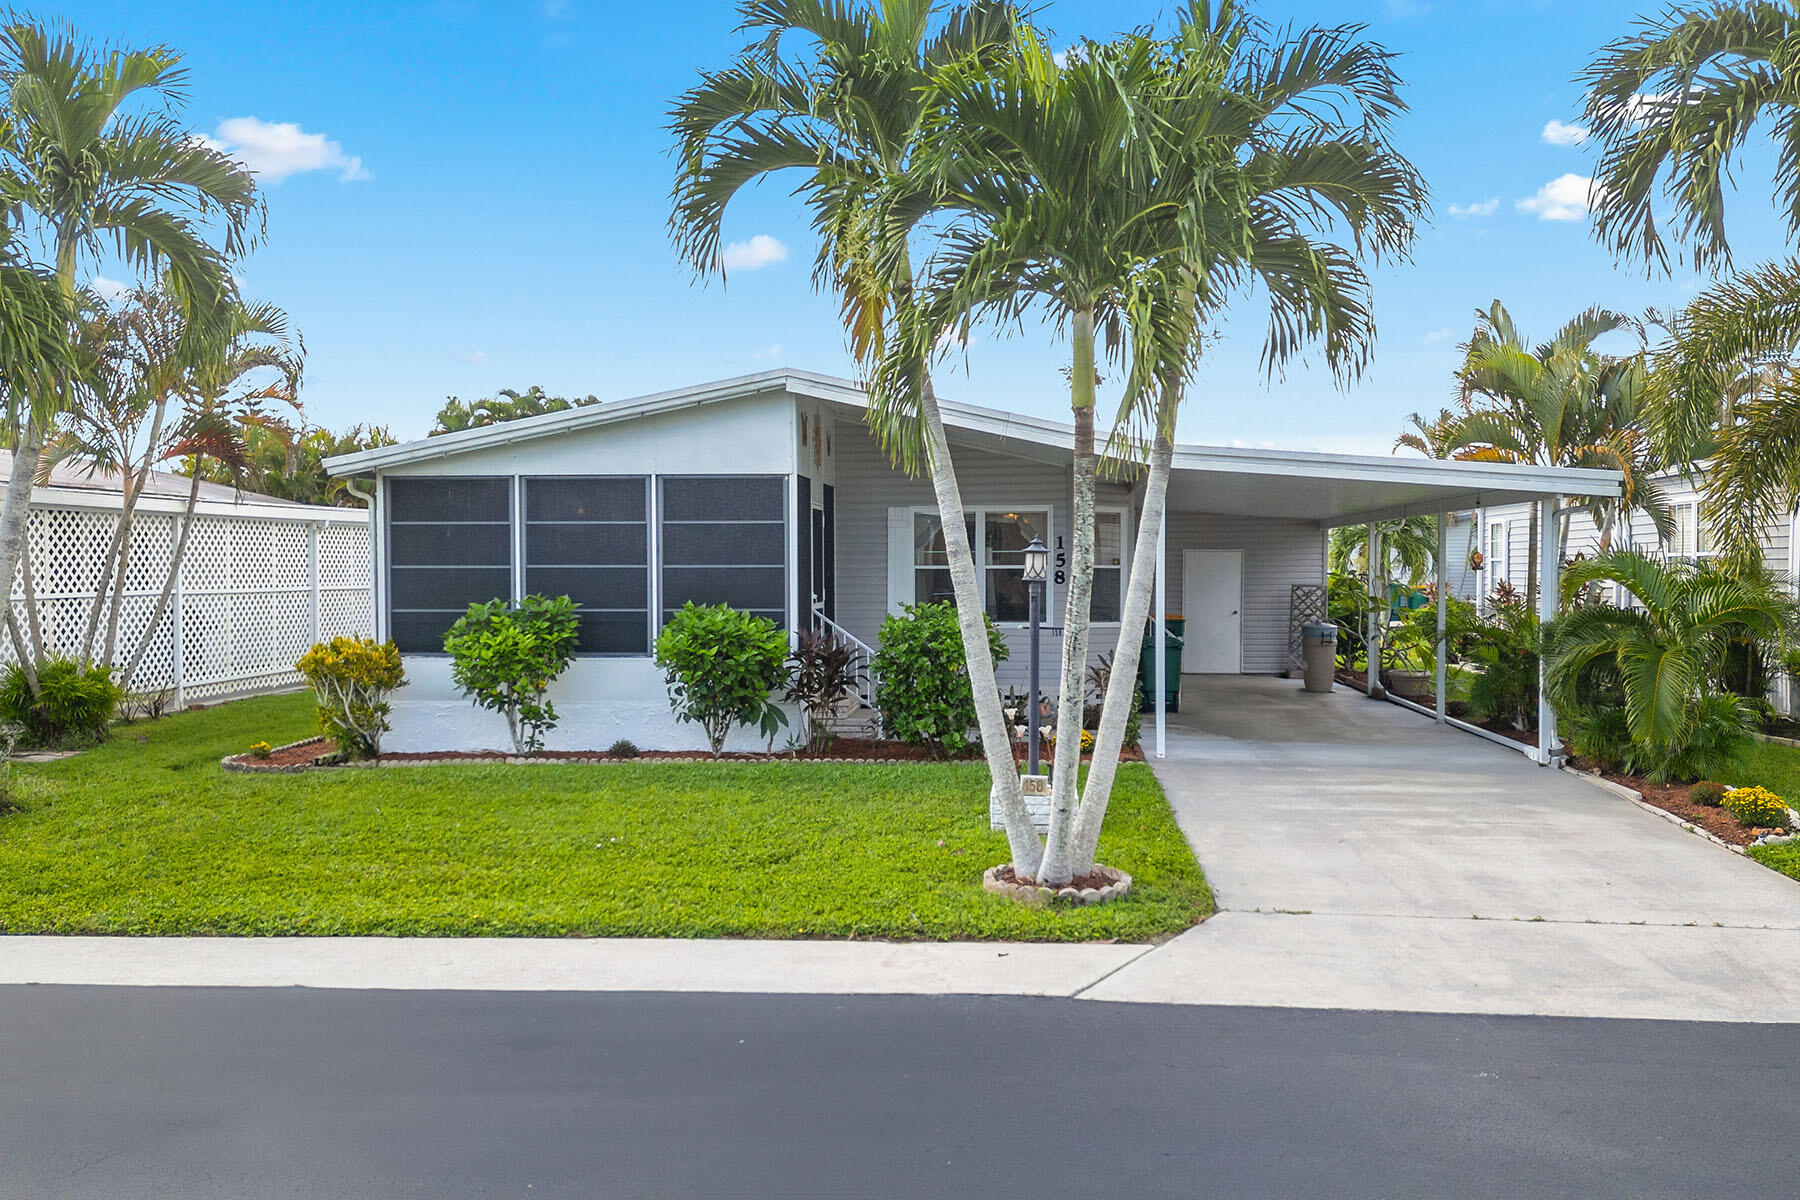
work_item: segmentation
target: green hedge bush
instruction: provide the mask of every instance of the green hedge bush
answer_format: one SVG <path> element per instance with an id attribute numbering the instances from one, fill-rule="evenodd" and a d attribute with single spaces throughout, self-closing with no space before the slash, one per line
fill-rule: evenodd
<path id="1" fill-rule="evenodd" d="M 697 606 L 689 602 L 670 618 L 656 641 L 656 663 L 664 669 L 671 704 L 679 721 L 701 724 L 715 758 L 721 754 L 727 734 L 737 725 L 756 725 L 771 744 L 775 735 L 786 723 L 786 714 L 771 699 L 786 678 L 787 636 L 774 622 L 725 606 Z"/>
<path id="2" fill-rule="evenodd" d="M 55 747 L 93 744 L 106 740 L 117 708 L 124 694 L 108 668 L 82 665 L 72 658 L 53 658 L 37 667 L 38 691 L 34 695 L 23 667 L 14 664 L 0 683 L 0 722 L 15 724 L 24 730 L 23 740 L 34 745 Z"/>
<path id="3" fill-rule="evenodd" d="M 445 635 L 445 648 L 452 657 L 453 681 L 478 705 L 504 715 L 516 754 L 541 749 L 544 734 L 555 727 L 558 717 L 546 694 L 551 684 L 573 660 L 580 632 L 574 602 L 568 595 L 551 599 L 538 595 L 526 596 L 516 607 L 503 600 L 471 605 Z"/>
<path id="4" fill-rule="evenodd" d="M 968 732 L 976 723 L 974 700 L 954 603 L 907 605 L 901 614 L 887 616 L 881 627 L 874 667 L 879 679 L 878 705 L 887 734 L 911 744 L 930 747 L 938 756 L 961 753 L 971 745 Z M 984 616 L 994 663 L 1004 662 L 1010 652 L 993 620 Z"/>

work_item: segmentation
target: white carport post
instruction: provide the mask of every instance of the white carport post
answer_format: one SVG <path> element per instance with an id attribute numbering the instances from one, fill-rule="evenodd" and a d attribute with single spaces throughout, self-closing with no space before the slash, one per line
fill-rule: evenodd
<path id="1" fill-rule="evenodd" d="M 1447 715 L 1447 612 L 1446 563 L 1448 540 L 1448 514 L 1441 512 L 1437 515 L 1436 544 L 1436 607 L 1435 674 L 1435 714 L 1437 722 L 1444 725 Z"/>
<path id="2" fill-rule="evenodd" d="M 1368 527 L 1367 555 L 1368 559 L 1367 584 L 1371 607 L 1368 617 L 1366 647 L 1366 693 L 1372 698 L 1376 696 L 1379 685 L 1379 665 L 1383 638 L 1382 633 L 1388 617 L 1388 604 L 1386 595 L 1377 596 L 1378 570 L 1377 565 L 1381 549 L 1381 539 L 1378 522 L 1371 520 Z"/>
<path id="3" fill-rule="evenodd" d="M 1155 609 L 1152 615 L 1155 632 L 1154 648 L 1155 728 L 1155 752 L 1158 759 L 1166 757 L 1166 647 L 1167 625 L 1166 580 L 1166 504 L 1159 523 L 1155 555 Z"/>
<path id="4" fill-rule="evenodd" d="M 1540 533 L 1539 550 L 1538 611 L 1540 626 L 1546 625 L 1557 617 L 1559 609 L 1560 577 L 1560 528 L 1558 519 L 1559 497 L 1549 494 L 1537 501 Z M 1547 662 L 1540 656 L 1539 684 L 1540 694 L 1538 715 L 1539 737 L 1537 760 L 1541 765 L 1549 765 L 1558 747 L 1555 713 L 1547 694 Z"/>

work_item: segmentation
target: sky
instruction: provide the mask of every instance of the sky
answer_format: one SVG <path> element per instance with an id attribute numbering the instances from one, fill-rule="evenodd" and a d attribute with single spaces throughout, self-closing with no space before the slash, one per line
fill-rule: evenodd
<path id="1" fill-rule="evenodd" d="M 101 40 L 177 48 L 189 73 L 184 120 L 259 172 L 269 206 L 266 239 L 237 269 L 246 295 L 284 307 L 308 348 L 304 401 L 313 424 L 384 423 L 402 440 L 423 435 L 447 395 L 473 399 L 506 387 L 617 399 L 780 367 L 854 375 L 832 300 L 811 289 L 812 245 L 799 204 L 778 179 L 740 197 L 726 221 L 730 282 L 698 282 L 673 253 L 666 226 L 672 169 L 665 113 L 701 69 L 726 65 L 740 44 L 732 2 L 684 0 L 656 5 L 575 0 L 440 0 L 424 4 L 218 3 L 207 0 L 84 0 L 36 6 Z M 1386 454 L 1410 412 L 1433 413 L 1452 399 L 1451 374 L 1478 310 L 1499 298 L 1534 338 L 1594 303 L 1632 312 L 1684 303 L 1701 281 L 1620 268 L 1590 237 L 1583 200 L 1593 158 L 1580 139 L 1577 71 L 1645 6 L 1628 0 L 1261 0 L 1252 10 L 1271 24 L 1366 23 L 1368 36 L 1396 53 L 1409 107 L 1395 140 L 1428 181 L 1434 209 L 1409 261 L 1375 272 L 1378 341 L 1370 368 L 1342 387 L 1312 358 L 1270 380 L 1260 366 L 1265 310 L 1254 296 L 1237 305 L 1197 374 L 1177 434 L 1186 442 Z M 939 392 L 959 400 L 1049 417 L 1067 416 L 1067 346 L 1048 328 L 985 330 L 939 371 Z M 1168 22 L 1173 6 L 1132 0 L 1051 0 L 1038 15 L 1056 42 L 1106 36 L 1127 27 Z M 1786 245 L 1763 172 L 1748 173 L 1731 224 L 1732 243 L 1741 264 L 1777 256 Z M 90 267 L 105 287 L 124 273 L 104 261 Z"/>

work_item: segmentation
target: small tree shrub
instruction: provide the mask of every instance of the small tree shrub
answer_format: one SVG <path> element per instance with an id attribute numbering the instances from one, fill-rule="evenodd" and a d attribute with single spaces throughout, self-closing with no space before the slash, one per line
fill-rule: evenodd
<path id="1" fill-rule="evenodd" d="M 786 724 L 786 715 L 771 699 L 784 680 L 787 655 L 787 636 L 774 622 L 725 606 L 696 606 L 690 602 L 671 617 L 656 641 L 656 663 L 663 668 L 672 707 L 679 721 L 701 724 L 715 758 L 721 754 L 727 734 L 737 725 L 756 725 L 771 744 L 777 731 Z"/>
<path id="2" fill-rule="evenodd" d="M 977 721 L 971 684 L 966 664 L 956 608 L 950 603 L 906 605 L 902 613 L 885 618 L 873 666 L 880 682 L 878 701 L 884 728 L 892 736 L 909 743 L 930 747 L 938 756 L 960 753 L 970 745 L 968 732 Z M 991 655 L 996 665 L 1007 658 L 1009 650 L 992 620 L 985 617 Z"/>
<path id="3" fill-rule="evenodd" d="M 39 746 L 91 745 L 105 740 L 123 693 L 108 668 L 85 666 L 70 658 L 52 658 L 37 667 L 38 691 L 34 696 L 22 666 L 13 665 L 0 683 L 0 720 L 23 728 L 22 741 Z"/>
<path id="4" fill-rule="evenodd" d="M 634 758 L 640 755 L 641 751 L 637 745 L 628 739 L 618 739 L 607 750 L 608 755 L 615 758 Z"/>
<path id="5" fill-rule="evenodd" d="M 1719 807 L 1725 794 L 1729 789 L 1722 783 L 1703 780 L 1692 785 L 1688 793 L 1689 802 L 1699 806 L 1712 807 Z"/>
<path id="6" fill-rule="evenodd" d="M 833 634 L 807 633 L 801 636 L 790 659 L 791 674 L 784 698 L 799 705 L 806 717 L 809 746 L 816 746 L 828 740 L 823 731 L 824 724 L 836 705 L 854 692 L 858 682 L 856 657 L 853 645 Z"/>
<path id="7" fill-rule="evenodd" d="M 453 681 L 480 707 L 499 712 L 505 718 L 515 753 L 524 754 L 541 748 L 544 734 L 555 727 L 558 717 L 547 695 L 548 689 L 573 660 L 579 634 L 575 603 L 567 595 L 551 599 L 536 594 L 524 598 L 516 607 L 503 600 L 471 605 L 445 635 L 445 648 L 452 658 Z"/>
<path id="8" fill-rule="evenodd" d="M 1721 802 L 1723 807 L 1734 815 L 1742 825 L 1755 828 L 1785 828 L 1790 824 L 1787 808 L 1782 798 L 1759 786 L 1732 789 L 1724 794 Z"/>
<path id="9" fill-rule="evenodd" d="M 378 643 L 369 638 L 340 637 L 313 646 L 295 665 L 315 691 L 319 727 L 333 740 L 342 754 L 352 757 L 373 757 L 379 754 L 381 737 L 389 728 L 389 695 L 405 683 L 399 651 L 393 642 Z"/>

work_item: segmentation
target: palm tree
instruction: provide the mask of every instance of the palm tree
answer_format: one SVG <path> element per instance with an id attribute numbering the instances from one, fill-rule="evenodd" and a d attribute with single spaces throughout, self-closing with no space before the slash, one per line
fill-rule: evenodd
<path id="1" fill-rule="evenodd" d="M 1384 579 L 1392 578 L 1397 567 L 1409 586 L 1420 587 L 1430 575 L 1436 558 L 1436 517 L 1412 516 L 1378 524 L 1383 560 L 1379 574 Z M 1368 568 L 1369 525 L 1335 527 L 1331 532 L 1328 550 L 1328 564 L 1330 572 L 1366 575 Z"/>
<path id="2" fill-rule="evenodd" d="M 246 461 L 241 485 L 249 491 L 305 504 L 359 507 L 360 503 L 349 489 L 353 484 L 367 492 L 371 478 L 329 477 L 322 466 L 322 459 L 394 444 L 396 440 L 387 426 L 358 424 L 340 432 L 307 425 L 303 417 L 298 423 L 278 414 L 255 412 L 240 416 Z M 230 472 L 209 461 L 204 468 L 204 478 L 212 482 L 233 483 Z"/>
<path id="3" fill-rule="evenodd" d="M 259 230 L 261 208 L 251 173 L 191 134 L 169 115 L 184 93 L 178 55 L 163 47 L 135 50 L 99 49 L 69 32 L 13 19 L 0 28 L 0 81 L 5 87 L 5 110 L 0 115 L 0 201 L 18 222 L 34 224 L 48 249 L 66 302 L 73 307 L 79 261 L 107 241 L 137 271 L 165 276 L 194 321 L 226 326 L 233 289 L 228 263 Z M 77 401 L 73 379 L 66 373 L 52 380 L 41 378 L 17 413 L 14 467 L 0 511 L 0 597 L 9 594 L 26 528 L 32 480 L 55 415 Z M 144 112 L 128 111 L 134 98 L 151 101 Z"/>
<path id="4" fill-rule="evenodd" d="M 1586 88 L 1586 118 L 1600 155 L 1592 196 L 1595 233 L 1622 258 L 1665 271 L 1677 253 L 1701 271 L 1727 270 L 1733 265 L 1726 227 L 1726 186 L 1734 157 L 1767 133 L 1789 148 L 1800 111 L 1800 10 L 1785 0 L 1678 4 L 1639 20 L 1630 33 L 1606 45 L 1580 77 Z M 1742 561 L 1759 561 L 1762 531 L 1800 502 L 1800 400 L 1789 367 L 1800 344 L 1800 263 L 1790 259 L 1722 280 L 1703 293 L 1674 321 L 1652 378 L 1651 425 L 1666 459 L 1683 462 L 1708 456 L 1707 507 L 1721 544 Z M 1790 241 L 1800 235 L 1800 158 L 1786 150 L 1776 157 L 1775 182 Z M 1744 375 L 1774 365 L 1779 375 L 1749 403 L 1733 405 L 1731 392 Z"/>
<path id="5" fill-rule="evenodd" d="M 1702 746 L 1708 732 L 1701 727 L 1727 712 L 1738 727 L 1748 729 L 1753 714 L 1733 697 L 1725 677 L 1731 646 L 1747 642 L 1786 645 L 1800 618 L 1800 607 L 1774 583 L 1680 560 L 1660 561 L 1634 551 L 1613 551 L 1571 565 L 1563 586 L 1571 597 L 1594 583 L 1618 583 L 1637 601 L 1630 609 L 1597 603 L 1574 607 L 1559 621 L 1551 636 L 1547 681 L 1560 707 L 1580 711 L 1597 670 L 1622 694 L 1625 725 L 1646 766 L 1659 778 L 1679 772 Z"/>
<path id="6" fill-rule="evenodd" d="M 1370 257 L 1404 253 L 1425 199 L 1416 172 L 1384 140 L 1388 119 L 1402 107 L 1388 56 L 1351 26 L 1297 31 L 1280 43 L 1266 42 L 1234 3 L 1189 10 L 1170 40 L 1137 33 L 1056 56 L 1036 30 L 1021 26 L 1012 55 L 992 63 L 957 62 L 939 73 L 930 167 L 941 181 L 936 203 L 953 218 L 930 277 L 933 319 L 923 334 L 984 319 L 1008 324 L 1040 309 L 1071 336 L 1070 401 L 1074 427 L 1073 529 L 1050 831 L 1040 880 L 1056 884 L 1091 864 L 1117 758 L 1117 746 L 1100 744 L 1078 805 L 1076 771 L 1089 620 L 1095 482 L 1101 466 L 1096 424 L 1098 361 L 1108 356 L 1126 362 L 1121 423 L 1153 426 L 1152 479 L 1168 473 L 1166 437 L 1204 330 L 1243 286 L 1264 284 L 1272 301 L 1264 361 L 1273 369 L 1315 338 L 1340 374 L 1358 370 L 1372 339 L 1365 279 L 1355 253 L 1334 242 L 1332 232 L 1346 230 Z M 1137 600 L 1123 621 L 1112 679 L 1129 680 L 1147 611 L 1161 494 L 1148 489 L 1132 583 Z M 1128 688 L 1122 682 L 1107 698 L 1121 733 Z"/>
<path id="7" fill-rule="evenodd" d="M 534 385 L 524 392 L 503 388 L 494 396 L 471 402 L 464 402 L 455 397 L 450 397 L 437 415 L 435 427 L 429 432 L 429 436 L 510 421 L 600 403 L 595 395 L 573 398 L 548 395 L 541 386 Z"/>
<path id="8" fill-rule="evenodd" d="M 909 209 L 915 158 L 928 137 L 926 88 L 936 67 L 964 55 L 984 55 L 1008 43 L 1014 15 L 1009 5 L 982 0 L 945 12 L 931 0 L 881 0 L 850 4 L 835 0 L 746 0 L 740 29 L 755 39 L 730 68 L 709 72 L 679 98 L 671 115 L 679 162 L 670 224 L 680 253 L 698 272 L 723 274 L 720 246 L 723 215 L 741 188 L 784 170 L 793 170 L 820 242 L 814 282 L 837 290 L 850 346 L 865 366 L 877 360 L 902 326 L 916 322 L 914 269 L 907 244 L 910 224 L 877 229 L 876 196 L 889 197 L 881 218 Z M 957 480 L 929 367 L 932 345 L 918 373 L 919 387 L 887 404 L 872 395 L 869 424 L 886 452 L 909 473 L 925 470 L 933 484 L 984 752 L 1016 867 L 1035 871 L 1043 849 L 1024 804 L 990 652 L 983 608 Z"/>
<path id="9" fill-rule="evenodd" d="M 1595 307 L 1574 316 L 1547 342 L 1530 347 L 1503 305 L 1496 300 L 1488 311 L 1477 313 L 1478 324 L 1458 374 L 1463 410 L 1456 418 L 1449 445 L 1455 458 L 1552 466 L 1610 468 L 1625 475 L 1621 499 L 1574 497 L 1554 514 L 1559 521 L 1580 510 L 1590 513 L 1601 533 L 1601 549 L 1607 549 L 1622 515 L 1634 508 L 1645 509 L 1665 535 L 1670 527 L 1669 511 L 1653 478 L 1655 462 L 1639 416 L 1647 379 L 1641 355 L 1623 357 L 1600 353 L 1594 343 L 1605 335 L 1636 328 L 1630 317 Z M 1535 604 L 1539 567 L 1538 509 L 1533 505 L 1526 604 Z"/>

